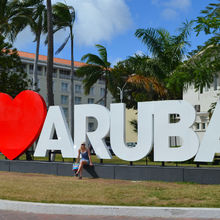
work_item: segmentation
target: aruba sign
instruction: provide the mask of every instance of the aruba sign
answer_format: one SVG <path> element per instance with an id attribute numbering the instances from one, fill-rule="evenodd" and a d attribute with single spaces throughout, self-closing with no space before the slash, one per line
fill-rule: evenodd
<path id="1" fill-rule="evenodd" d="M 194 109 L 190 104 L 185 101 L 179 100 L 143 102 L 138 103 L 138 141 L 136 146 L 132 148 L 128 148 L 125 142 L 125 104 L 111 104 L 110 111 L 103 106 L 94 104 L 74 105 L 74 143 L 73 143 L 63 111 L 60 106 L 51 106 L 47 112 L 46 105 L 43 99 L 39 94 L 29 90 L 21 92 L 14 100 L 8 94 L 0 93 L 0 151 L 8 158 L 12 160 L 16 158 L 27 150 L 39 136 L 39 138 L 34 155 L 36 157 L 45 157 L 49 150 L 61 150 L 63 158 L 70 158 L 77 157 L 78 149 L 82 142 L 86 142 L 86 136 L 90 141 L 97 156 L 102 159 L 111 159 L 111 155 L 105 143 L 104 139 L 110 132 L 110 141 L 112 149 L 116 155 L 123 160 L 130 161 L 140 160 L 151 152 L 154 145 L 154 161 L 185 161 L 195 157 L 194 161 L 199 162 L 209 162 L 213 161 L 215 153 L 220 153 L 220 103 L 218 103 L 203 139 L 201 145 L 197 136 L 192 127 L 195 121 L 196 114 Z M 92 132 L 87 132 L 87 121 L 90 116 L 97 120 L 97 129 Z M 174 136 L 180 137 L 182 142 L 181 146 L 174 148 L 170 147 L 169 142 L 169 138 Z M 179 114 L 180 120 L 175 123 L 170 123 L 170 114 Z M 57 134 L 58 139 L 52 139 L 55 129 Z"/>

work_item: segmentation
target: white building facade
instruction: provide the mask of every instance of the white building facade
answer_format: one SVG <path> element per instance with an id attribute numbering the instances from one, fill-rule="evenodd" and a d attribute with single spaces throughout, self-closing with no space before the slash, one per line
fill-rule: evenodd
<path id="1" fill-rule="evenodd" d="M 183 94 L 183 100 L 187 101 L 188 102 L 192 105 L 193 105 L 196 111 L 196 121 L 194 125 L 194 129 L 197 133 L 200 139 L 201 140 L 205 132 L 208 125 L 210 119 L 209 116 L 209 112 L 207 112 L 211 109 L 211 105 L 219 100 L 220 90 L 220 74 L 219 72 L 215 78 L 214 76 L 214 81 L 211 85 L 210 88 L 207 87 L 202 90 L 204 91 L 195 91 L 194 87 L 190 86 Z"/>
<path id="2" fill-rule="evenodd" d="M 54 58 L 53 85 L 54 101 L 55 105 L 62 106 L 67 120 L 68 122 L 70 111 L 70 81 L 71 65 L 71 61 L 66 59 Z M 105 80 L 99 80 L 91 89 L 89 94 L 87 95 L 84 94 L 84 90 L 82 82 L 83 79 L 75 76 L 74 79 L 74 100 L 75 104 L 99 104 L 104 105 L 104 100 L 102 99 L 99 103 L 98 101 L 104 96 L 105 90 Z M 46 74 L 47 56 L 39 55 L 38 70 L 38 87 L 40 90 L 39 92 L 43 97 L 47 104 L 47 87 Z M 25 72 L 27 72 L 29 78 L 32 79 L 33 77 L 33 71 L 35 54 L 26 52 L 18 51 L 18 53 L 22 61 Z M 90 131 L 95 130 L 96 124 L 94 119 L 90 119 L 88 125 L 88 130 Z M 109 107 L 113 100 L 112 95 L 108 91 L 107 100 L 107 106 Z M 75 70 L 82 66 L 86 64 L 84 63 L 75 61 L 74 64 Z"/>

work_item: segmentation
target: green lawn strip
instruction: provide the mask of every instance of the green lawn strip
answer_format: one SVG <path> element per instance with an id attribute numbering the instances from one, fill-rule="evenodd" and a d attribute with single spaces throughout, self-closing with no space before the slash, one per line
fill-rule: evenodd
<path id="1" fill-rule="evenodd" d="M 103 160 L 103 164 L 111 164 L 126 165 L 130 165 L 130 162 L 128 161 L 124 161 L 119 158 L 115 156 L 113 156 L 112 159 L 107 159 Z M 196 167 L 197 165 L 194 163 L 189 163 L 191 162 L 186 163 L 182 162 L 183 163 L 177 162 L 179 163 L 169 162 L 165 162 L 165 166 L 175 166 L 182 167 L 180 166 L 187 167 Z M 66 162 L 73 163 L 73 158 L 65 158 L 64 160 L 60 154 L 57 154 L 55 158 L 55 161 L 58 162 Z M 212 163 L 202 163 L 198 166 L 202 167 L 205 167 L 220 168 L 220 165 L 215 165 Z M 141 159 L 141 160 L 133 162 L 133 165 L 137 165 L 146 166 L 146 158 Z M 160 166 L 163 164 L 160 162 L 153 162 L 148 160 L 147 162 L 147 166 Z M 95 155 L 91 155 L 93 163 L 98 164 L 100 163 L 100 159 Z M 37 161 L 48 161 L 48 157 L 34 157 L 34 160 Z M 26 158 L 25 154 L 24 154 L 19 157 L 19 160 L 26 160 Z M 0 156 L 0 160 L 4 160 L 5 159 L 4 155 L 1 154 Z"/>
<path id="2" fill-rule="evenodd" d="M 188 183 L 168 183 L 164 182 L 142 181 L 109 180 L 107 179 L 92 179 L 84 178 L 80 181 L 75 177 L 65 177 L 40 174 L 30 174 L 7 172 L 0 172 L 0 199 L 23 201 L 51 203 L 82 204 L 113 205 L 134 206 L 158 206 L 181 207 L 216 207 L 220 208 L 220 185 L 203 185 Z"/>

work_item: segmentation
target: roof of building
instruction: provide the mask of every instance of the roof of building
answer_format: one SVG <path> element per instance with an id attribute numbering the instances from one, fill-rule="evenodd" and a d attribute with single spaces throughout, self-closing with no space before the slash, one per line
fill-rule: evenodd
<path id="1" fill-rule="evenodd" d="M 20 51 L 18 51 L 18 55 L 22 58 L 22 57 L 25 58 L 33 59 L 35 58 L 35 54 L 33 53 L 26 52 Z M 64 59 L 58 58 L 54 58 L 54 63 L 62 64 L 67 65 L 71 66 L 69 65 L 71 65 L 71 60 Z M 74 66 L 76 67 L 80 67 L 86 65 L 86 64 L 82 62 L 74 61 Z M 43 55 L 39 55 L 39 60 L 42 61 L 47 61 L 47 56 Z"/>

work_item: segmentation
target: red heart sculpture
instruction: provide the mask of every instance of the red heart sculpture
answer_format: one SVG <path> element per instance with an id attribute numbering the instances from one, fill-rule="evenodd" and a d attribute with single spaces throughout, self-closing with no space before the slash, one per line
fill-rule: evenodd
<path id="1" fill-rule="evenodd" d="M 12 160 L 16 158 L 23 153 L 32 145 L 39 135 L 40 133 L 46 116 L 47 110 L 45 102 L 41 96 L 37 93 L 29 90 L 25 90 L 20 93 L 13 99 L 8 95 L 0 92 L 0 152 L 4 154 L 8 159 Z"/>

